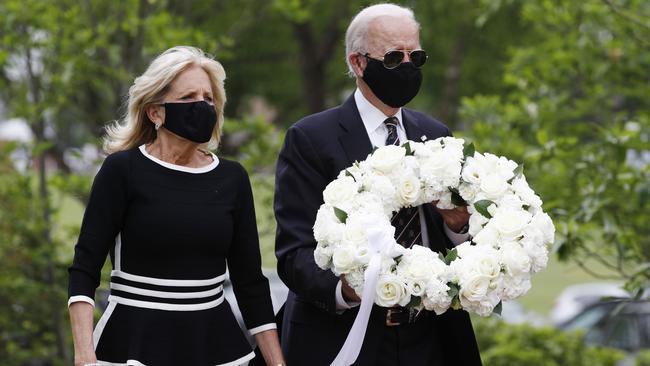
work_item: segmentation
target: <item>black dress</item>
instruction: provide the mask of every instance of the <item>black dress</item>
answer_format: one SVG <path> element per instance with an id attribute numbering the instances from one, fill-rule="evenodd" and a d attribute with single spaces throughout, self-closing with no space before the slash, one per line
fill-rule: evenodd
<path id="1" fill-rule="evenodd" d="M 95 178 L 70 269 L 69 302 L 84 301 L 94 304 L 94 293 L 100 281 L 100 274 L 106 255 L 110 253 L 112 264 L 109 305 L 96 326 L 93 336 L 97 357 L 103 365 L 239 365 L 253 358 L 254 353 L 239 327 L 228 303 L 224 301 L 223 286 L 227 264 L 234 291 L 247 328 L 251 334 L 276 328 L 267 278 L 262 275 L 257 231 L 250 183 L 244 169 L 237 163 L 213 156 L 213 164 L 200 168 L 189 168 L 167 163 L 147 154 L 143 147 L 109 155 Z"/>

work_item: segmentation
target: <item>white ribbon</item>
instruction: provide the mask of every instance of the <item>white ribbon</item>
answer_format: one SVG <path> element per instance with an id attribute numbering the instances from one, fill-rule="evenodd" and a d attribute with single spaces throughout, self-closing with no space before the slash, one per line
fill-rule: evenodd
<path id="1" fill-rule="evenodd" d="M 381 268 L 382 257 L 383 255 L 394 258 L 405 253 L 406 249 L 397 243 L 394 238 L 394 228 L 389 225 L 387 226 L 375 223 L 367 230 L 367 234 L 371 258 L 364 274 L 364 287 L 358 313 L 343 346 L 334 360 L 331 364 L 333 366 L 349 366 L 355 362 L 361 350 L 376 292 L 376 288 Z"/>

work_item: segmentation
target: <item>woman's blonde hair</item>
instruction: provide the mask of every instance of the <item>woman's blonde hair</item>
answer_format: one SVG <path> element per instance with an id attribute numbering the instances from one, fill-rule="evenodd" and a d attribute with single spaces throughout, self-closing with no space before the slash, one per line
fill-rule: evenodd
<path id="1" fill-rule="evenodd" d="M 186 46 L 177 46 L 167 50 L 153 60 L 145 72 L 137 78 L 129 89 L 127 110 L 123 119 L 106 126 L 106 134 L 103 147 L 106 153 L 111 153 L 129 149 L 154 141 L 157 135 L 154 125 L 147 115 L 146 109 L 150 105 L 160 103 L 168 91 L 173 80 L 182 72 L 192 66 L 199 66 L 208 74 L 213 92 L 213 100 L 217 115 L 217 123 L 209 143 L 209 148 L 216 148 L 219 143 L 224 118 L 223 110 L 226 100 L 224 85 L 225 71 L 221 64 L 197 48 Z"/>

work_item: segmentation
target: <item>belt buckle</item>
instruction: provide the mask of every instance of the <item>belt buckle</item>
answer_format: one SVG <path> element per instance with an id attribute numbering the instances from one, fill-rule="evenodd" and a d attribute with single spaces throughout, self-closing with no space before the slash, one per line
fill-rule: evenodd
<path id="1" fill-rule="evenodd" d="M 388 308 L 386 314 L 386 326 L 397 326 L 406 323 L 410 324 L 414 323 L 421 314 L 423 309 L 417 310 L 400 307 L 398 308 Z M 402 315 L 401 319 L 396 321 L 393 320 L 393 315 Z"/>
<path id="2" fill-rule="evenodd" d="M 386 314 L 386 326 L 390 326 L 390 327 L 399 325 L 402 323 L 400 322 L 395 322 L 391 319 L 393 314 L 401 313 L 403 309 L 399 308 L 388 308 Z"/>

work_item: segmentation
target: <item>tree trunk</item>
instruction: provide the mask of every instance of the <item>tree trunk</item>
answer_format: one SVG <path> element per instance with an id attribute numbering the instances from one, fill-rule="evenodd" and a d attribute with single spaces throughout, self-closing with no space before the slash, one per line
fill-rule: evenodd
<path id="1" fill-rule="evenodd" d="M 464 53 L 464 40 L 463 38 L 464 30 L 460 28 L 459 36 L 457 38 L 448 63 L 445 74 L 445 80 L 438 110 L 440 119 L 449 125 L 456 127 L 455 125 L 456 115 L 454 114 L 457 109 L 458 105 L 459 86 L 461 75 L 461 70 Z"/>
<path id="2" fill-rule="evenodd" d="M 73 362 L 66 339 L 65 321 L 60 310 L 60 300 L 57 295 L 58 282 L 56 276 L 53 257 L 56 251 L 51 236 L 51 214 L 49 202 L 49 194 L 47 184 L 47 170 L 46 163 L 47 151 L 41 151 L 38 157 L 38 193 L 42 211 L 40 212 L 43 223 L 43 229 L 41 234 L 42 242 L 46 249 L 46 264 L 44 281 L 47 286 L 49 304 L 51 315 L 53 331 L 55 335 L 56 343 L 57 357 L 64 360 L 64 363 L 68 365 Z M 32 49 L 26 49 L 26 62 L 29 84 L 30 93 L 35 105 L 39 106 L 42 102 L 41 93 L 42 88 L 41 81 L 37 75 L 33 72 L 32 61 Z M 45 135 L 45 121 L 42 115 L 42 112 L 38 111 L 35 117 L 36 121 L 33 126 L 36 146 L 46 142 Z"/>

